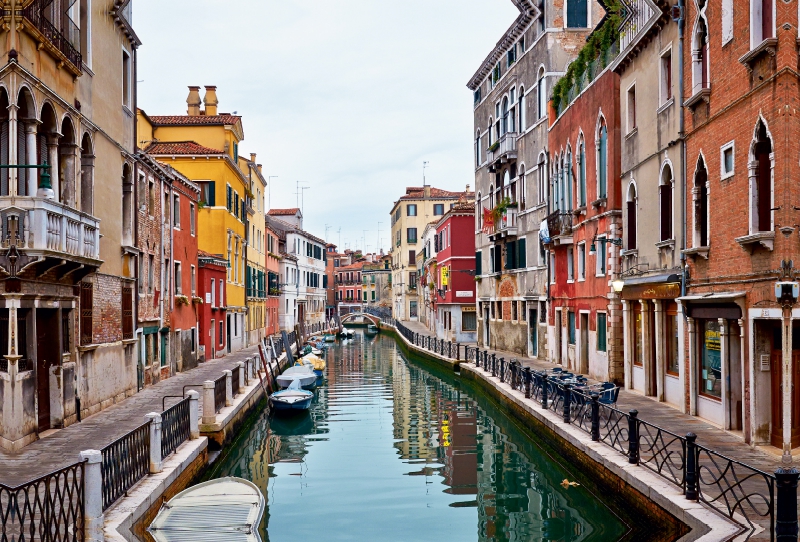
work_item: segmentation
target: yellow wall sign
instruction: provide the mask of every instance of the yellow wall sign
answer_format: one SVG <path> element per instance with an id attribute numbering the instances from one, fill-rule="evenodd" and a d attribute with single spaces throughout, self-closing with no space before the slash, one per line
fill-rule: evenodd
<path id="1" fill-rule="evenodd" d="M 441 286 L 448 286 L 449 284 L 449 267 L 441 267 L 440 270 L 441 274 L 441 278 L 440 282 Z"/>

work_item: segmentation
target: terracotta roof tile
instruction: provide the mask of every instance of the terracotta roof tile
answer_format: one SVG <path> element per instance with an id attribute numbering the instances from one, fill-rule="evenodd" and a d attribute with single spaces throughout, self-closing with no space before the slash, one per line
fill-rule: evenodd
<path id="1" fill-rule="evenodd" d="M 229 125 L 236 124 L 241 118 L 241 116 L 228 114 L 222 114 L 213 116 L 201 115 L 177 115 L 149 116 L 151 123 L 155 126 L 178 125 Z"/>
<path id="2" fill-rule="evenodd" d="M 269 215 L 274 216 L 289 216 L 297 214 L 301 210 L 298 208 L 289 208 L 287 209 L 270 209 L 268 212 Z"/>
<path id="3" fill-rule="evenodd" d="M 465 195 L 464 191 L 454 192 L 432 187 L 430 189 L 430 199 L 457 199 Z M 409 187 L 404 195 L 399 198 L 400 200 L 417 199 L 422 199 L 424 196 L 424 189 L 416 187 Z M 467 197 L 474 197 L 474 192 L 465 193 Z"/>
<path id="4" fill-rule="evenodd" d="M 159 142 L 151 143 L 145 150 L 146 153 L 153 155 L 191 155 L 214 154 L 222 154 L 222 151 L 203 146 L 193 141 L 182 141 L 178 142 Z"/>

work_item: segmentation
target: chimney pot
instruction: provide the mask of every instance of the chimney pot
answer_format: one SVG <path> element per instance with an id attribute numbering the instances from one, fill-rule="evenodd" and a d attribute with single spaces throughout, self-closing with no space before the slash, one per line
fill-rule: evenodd
<path id="1" fill-rule="evenodd" d="M 205 107 L 205 114 L 210 116 L 214 116 L 218 114 L 217 111 L 218 101 L 216 93 L 216 86 L 205 86 L 205 94 L 203 100 Z"/>
<path id="2" fill-rule="evenodd" d="M 200 86 L 189 86 L 189 94 L 186 101 L 188 106 L 187 112 L 189 116 L 200 116 L 200 108 L 201 100 L 199 94 Z"/>
<path id="3" fill-rule="evenodd" d="M 250 153 L 250 161 L 254 163 L 256 162 L 256 153 Z"/>

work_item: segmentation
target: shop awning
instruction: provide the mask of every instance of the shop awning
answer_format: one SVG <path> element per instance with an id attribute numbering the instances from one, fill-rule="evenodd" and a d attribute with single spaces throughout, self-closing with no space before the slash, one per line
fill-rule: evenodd
<path id="1" fill-rule="evenodd" d="M 624 287 L 645 284 L 666 283 L 680 283 L 680 275 L 673 273 L 663 273 L 661 274 L 631 277 L 624 279 Z"/>

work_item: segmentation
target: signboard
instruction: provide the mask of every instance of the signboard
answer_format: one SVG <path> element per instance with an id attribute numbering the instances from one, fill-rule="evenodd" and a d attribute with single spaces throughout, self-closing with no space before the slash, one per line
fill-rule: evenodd
<path id="1" fill-rule="evenodd" d="M 476 312 L 476 307 L 473 305 L 469 305 L 471 306 L 462 306 L 462 312 Z"/>
<path id="2" fill-rule="evenodd" d="M 205 295 L 205 303 L 210 304 L 211 302 L 211 293 L 209 292 L 208 291 Z"/>
<path id="3" fill-rule="evenodd" d="M 655 284 L 637 285 L 625 286 L 622 291 L 622 299 L 674 299 L 680 296 L 680 283 L 659 283 Z"/>
<path id="4" fill-rule="evenodd" d="M 474 295 L 472 291 L 456 291 L 456 298 L 470 298 Z"/>
<path id="5" fill-rule="evenodd" d="M 440 285 L 444 287 L 449 285 L 449 278 L 450 274 L 449 267 L 441 267 L 440 270 Z"/>

